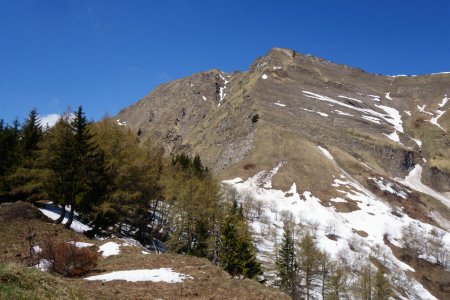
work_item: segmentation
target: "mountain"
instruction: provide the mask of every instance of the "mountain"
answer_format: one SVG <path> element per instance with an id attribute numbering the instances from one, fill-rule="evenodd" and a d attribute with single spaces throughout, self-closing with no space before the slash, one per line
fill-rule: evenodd
<path id="1" fill-rule="evenodd" d="M 287 49 L 275 48 L 251 64 L 248 71 L 228 74 L 216 69 L 199 73 L 161 85 L 138 102 L 124 109 L 115 117 L 118 123 L 131 128 L 142 139 L 149 138 L 169 154 L 183 152 L 200 155 L 202 159 L 226 185 L 235 188 L 244 200 L 248 194 L 263 207 L 263 213 L 251 214 L 250 220 L 261 257 L 269 268 L 274 265 L 271 257 L 283 223 L 278 213 L 290 211 L 297 224 L 303 224 L 315 229 L 319 246 L 337 257 L 346 251 L 355 255 L 364 254 L 372 257 L 376 246 L 385 254 L 385 267 L 399 272 L 399 278 L 412 282 L 412 287 L 400 289 L 403 296 L 427 299 L 450 297 L 450 291 L 439 284 L 439 276 L 434 280 L 436 274 L 447 274 L 446 265 L 439 273 L 426 264 L 434 261 L 426 253 L 415 263 L 401 257 L 404 246 L 404 228 L 411 226 L 421 230 L 424 241 L 439 231 L 444 247 L 450 247 L 450 130 L 450 73 L 386 76 L 373 74 Z M 273 231 L 275 237 L 270 237 L 269 231 Z"/>

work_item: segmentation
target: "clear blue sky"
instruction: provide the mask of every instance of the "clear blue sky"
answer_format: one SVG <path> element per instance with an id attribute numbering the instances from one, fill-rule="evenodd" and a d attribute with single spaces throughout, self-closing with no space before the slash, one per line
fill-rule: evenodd
<path id="1" fill-rule="evenodd" d="M 208 69 L 219 68 L 225 71 L 246 70 L 252 61 L 274 47 L 284 47 L 364 69 L 372 73 L 393 74 L 417 74 L 450 71 L 450 1 L 367 1 L 228 1 L 162 0 L 158 1 L 74 0 L 0 0 L 0 117 L 10 122 L 17 116 L 22 120 L 34 106 L 42 115 L 62 112 L 69 106 L 74 108 L 82 104 L 90 118 L 99 119 L 106 113 L 113 115 L 123 108 L 137 101 L 161 83 Z"/>

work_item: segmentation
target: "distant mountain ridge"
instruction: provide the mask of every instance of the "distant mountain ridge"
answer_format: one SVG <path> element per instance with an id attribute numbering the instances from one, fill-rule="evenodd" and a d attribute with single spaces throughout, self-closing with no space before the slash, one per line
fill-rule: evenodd
<path id="1" fill-rule="evenodd" d="M 353 246 L 348 247 L 354 239 L 360 240 L 363 249 L 373 249 L 382 243 L 389 254 L 389 266 L 404 270 L 393 253 L 395 249 L 385 235 L 398 242 L 401 238 L 401 230 L 396 227 L 412 224 L 421 228 L 439 228 L 446 232 L 444 240 L 450 245 L 450 103 L 450 73 L 444 73 L 419 76 L 387 76 L 371 74 L 359 69 L 333 63 L 313 56 L 301 54 L 289 49 L 275 48 L 253 62 L 248 71 L 229 74 L 214 69 L 162 84 L 138 102 L 122 110 L 115 118 L 119 124 L 130 127 L 142 139 L 149 138 L 169 155 L 181 152 L 200 155 L 202 159 L 226 185 L 233 186 L 242 196 L 249 195 L 262 202 L 265 209 L 265 221 L 259 218 L 250 219 L 260 255 L 270 270 L 274 244 L 263 233 L 282 226 L 273 207 L 292 211 L 298 224 L 304 222 L 318 224 L 318 242 L 323 248 L 354 252 Z M 420 284 L 415 286 L 411 293 L 419 299 L 433 299 Z M 327 238 L 329 224 L 323 222 L 338 223 L 337 240 L 330 242 Z M 435 295 L 441 295 L 429 284 L 416 275 L 416 279 Z M 357 223 L 362 214 L 368 223 Z"/>

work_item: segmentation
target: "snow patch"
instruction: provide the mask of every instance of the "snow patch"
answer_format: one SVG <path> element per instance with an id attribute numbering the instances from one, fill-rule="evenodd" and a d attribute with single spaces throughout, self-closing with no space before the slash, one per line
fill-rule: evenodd
<path id="1" fill-rule="evenodd" d="M 328 150 L 320 146 L 318 146 L 319 150 L 330 160 L 334 160 L 333 156 L 332 156 Z"/>
<path id="2" fill-rule="evenodd" d="M 393 100 L 390 96 L 390 92 L 386 93 L 385 94 L 385 98 L 392 101 Z"/>
<path id="3" fill-rule="evenodd" d="M 388 135 L 389 134 L 383 134 L 393 141 L 401 144 L 399 136 L 397 132 L 398 131 L 394 131 L 394 132 Z"/>
<path id="4" fill-rule="evenodd" d="M 187 279 L 193 279 L 193 277 L 191 276 L 176 272 L 175 272 L 170 268 L 161 268 L 157 269 L 141 269 L 135 270 L 117 271 L 100 275 L 86 277 L 85 280 L 94 281 L 98 280 L 105 282 L 105 281 L 122 280 L 132 282 L 148 281 L 155 282 L 178 283 L 182 282 Z"/>
<path id="5" fill-rule="evenodd" d="M 84 224 L 74 218 L 74 219 L 71 225 L 71 229 L 79 233 L 83 233 L 84 232 L 93 229 L 87 225 Z M 59 214 L 44 208 L 39 208 L 39 209 L 42 213 L 48 217 L 53 220 L 57 220 L 58 219 L 60 215 Z M 66 223 L 68 219 L 66 215 L 62 223 Z"/>
<path id="6" fill-rule="evenodd" d="M 416 142 L 420 149 L 422 146 L 422 141 L 418 139 L 412 138 L 413 141 Z"/>
<path id="7" fill-rule="evenodd" d="M 95 244 L 83 242 L 77 242 L 71 241 L 67 243 L 75 245 L 78 248 L 83 248 L 95 246 L 93 245 Z"/>
<path id="8" fill-rule="evenodd" d="M 274 102 L 275 105 L 282 107 L 286 107 L 286 105 L 282 103 L 281 104 L 278 100 L 278 102 Z"/>
<path id="9" fill-rule="evenodd" d="M 342 98 L 358 102 L 362 103 L 362 101 L 357 99 L 341 95 L 338 95 L 339 98 Z"/>
<path id="10" fill-rule="evenodd" d="M 425 185 L 421 181 L 422 167 L 418 163 L 410 172 L 405 179 L 395 178 L 396 181 L 417 191 L 428 195 L 438 200 L 448 207 L 450 208 L 450 199 L 444 195 Z"/>
<path id="11" fill-rule="evenodd" d="M 116 255 L 120 254 L 119 244 L 118 244 L 114 242 L 107 242 L 99 247 L 100 250 L 97 252 L 101 252 L 103 257 L 107 257 L 109 256 Z"/>
<path id="12" fill-rule="evenodd" d="M 260 77 L 264 80 L 265 80 L 269 77 L 265 74 L 264 74 Z"/>
<path id="13" fill-rule="evenodd" d="M 352 114 L 346 113 L 339 110 L 334 110 L 337 114 L 347 116 L 354 116 Z"/>
<path id="14" fill-rule="evenodd" d="M 448 101 L 449 99 L 446 94 L 445 97 L 442 99 L 441 103 L 438 104 L 440 108 L 444 107 Z"/>

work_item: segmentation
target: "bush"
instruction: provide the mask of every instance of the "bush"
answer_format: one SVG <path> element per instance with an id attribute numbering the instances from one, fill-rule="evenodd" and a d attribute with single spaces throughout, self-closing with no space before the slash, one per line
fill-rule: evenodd
<path id="1" fill-rule="evenodd" d="M 49 270 L 69 277 L 80 276 L 86 274 L 96 267 L 98 260 L 98 253 L 88 248 L 79 248 L 72 244 L 56 238 L 47 237 L 41 251 L 40 256 L 42 259 L 46 259 L 50 264 Z"/>

